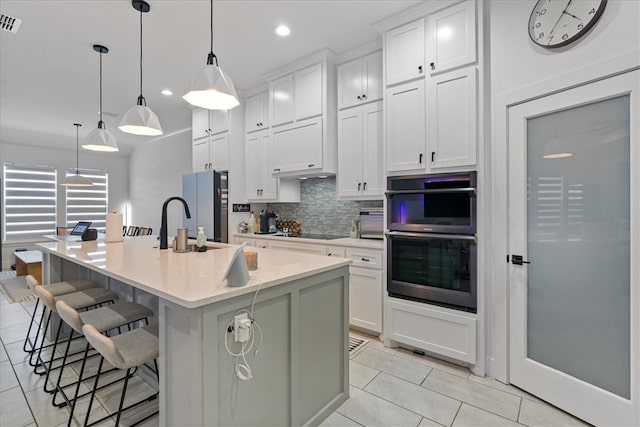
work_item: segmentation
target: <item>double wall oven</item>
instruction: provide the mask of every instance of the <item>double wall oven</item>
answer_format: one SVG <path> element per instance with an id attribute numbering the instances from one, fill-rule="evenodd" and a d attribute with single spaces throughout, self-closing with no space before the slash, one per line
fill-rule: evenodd
<path id="1" fill-rule="evenodd" d="M 477 308 L 476 285 L 476 172 L 397 177 L 388 177 L 387 206 L 387 289 L 389 296 L 434 304 L 474 312 Z"/>

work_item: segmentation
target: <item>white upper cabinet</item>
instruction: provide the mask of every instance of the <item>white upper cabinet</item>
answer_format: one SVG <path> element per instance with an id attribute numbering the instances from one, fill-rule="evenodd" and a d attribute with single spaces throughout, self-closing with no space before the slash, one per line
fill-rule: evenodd
<path id="1" fill-rule="evenodd" d="M 217 134 L 229 131 L 229 114 L 228 110 L 210 110 L 210 130 L 211 134 Z"/>
<path id="2" fill-rule="evenodd" d="M 192 148 L 192 168 L 193 172 L 198 172 L 208 170 L 210 166 L 209 155 L 209 142 L 207 138 L 194 141 Z"/>
<path id="3" fill-rule="evenodd" d="M 431 168 L 466 166 L 476 165 L 477 117 L 477 72 L 474 66 L 464 69 L 450 72 L 431 78 L 429 84 L 428 108 L 430 120 L 429 143 L 431 150 Z"/>
<path id="4" fill-rule="evenodd" d="M 323 138 L 323 133 L 322 118 L 316 118 L 303 121 L 299 121 L 294 124 L 281 127 L 273 130 L 273 162 L 272 173 L 282 173 L 296 171 L 314 170 L 322 168 L 323 154 L 322 146 Z"/>
<path id="5" fill-rule="evenodd" d="M 425 69 L 425 38 L 424 19 L 420 19 L 390 31 L 385 35 L 386 69 L 386 84 L 391 85 L 422 77 L 424 77 Z"/>
<path id="6" fill-rule="evenodd" d="M 209 149 L 210 165 L 209 169 L 213 169 L 217 171 L 229 171 L 229 132 L 211 136 L 209 142 Z"/>
<path id="7" fill-rule="evenodd" d="M 269 92 L 265 92 L 246 99 L 245 126 L 246 132 L 251 132 L 268 128 L 269 126 Z"/>
<path id="8" fill-rule="evenodd" d="M 208 137 L 210 133 L 209 116 L 210 118 L 209 110 L 203 109 L 195 109 L 192 113 L 192 139 L 194 140 L 206 137 Z"/>
<path id="9" fill-rule="evenodd" d="M 270 122 L 272 126 L 276 126 L 293 122 L 294 118 L 293 87 L 293 74 L 290 74 L 270 82 Z"/>
<path id="10" fill-rule="evenodd" d="M 386 102 L 386 118 L 387 172 L 415 170 L 424 170 L 426 159 L 426 123 L 425 80 L 419 80 L 387 89 Z"/>
<path id="11" fill-rule="evenodd" d="M 427 18 L 428 34 L 428 58 L 429 67 L 431 75 L 476 62 L 476 12 L 475 1 L 468 0 L 431 15 Z"/>
<path id="12" fill-rule="evenodd" d="M 338 144 L 339 148 L 338 169 L 338 197 L 346 199 L 381 199 L 385 188 L 382 157 L 383 135 L 383 110 L 382 101 L 366 105 L 339 112 L 338 131 Z"/>
<path id="13" fill-rule="evenodd" d="M 342 109 L 378 100 L 382 98 L 382 52 L 380 51 L 352 61 L 343 64 L 338 67 L 338 108 Z"/>
<path id="14" fill-rule="evenodd" d="M 322 72 L 322 64 L 319 63 L 299 71 L 295 72 L 293 77 L 294 83 L 294 95 L 293 99 L 294 103 L 295 119 L 300 120 L 322 115 L 323 109 L 323 95 Z"/>

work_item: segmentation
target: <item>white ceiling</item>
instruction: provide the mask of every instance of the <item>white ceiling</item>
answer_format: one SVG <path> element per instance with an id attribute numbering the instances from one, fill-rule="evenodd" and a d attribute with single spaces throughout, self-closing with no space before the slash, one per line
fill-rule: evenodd
<path id="1" fill-rule="evenodd" d="M 3 0 L 0 4 L 0 12 L 21 18 L 23 22 L 17 35 L 0 30 L 0 142 L 75 149 L 75 122 L 82 123 L 81 138 L 98 125 L 98 79 L 99 55 L 91 47 L 96 43 L 106 45 L 111 51 L 103 57 L 104 111 L 117 113 L 117 117 L 104 117 L 105 125 L 115 136 L 123 154 L 129 153 L 136 144 L 149 138 L 122 133 L 116 128 L 123 113 L 137 101 L 139 80 L 138 61 L 139 14 L 132 8 L 130 0 Z M 417 0 L 226 0 L 214 2 L 214 50 L 224 71 L 231 76 L 238 90 L 246 90 L 264 83 L 259 77 L 265 73 L 323 48 L 329 48 L 339 54 L 380 38 L 371 24 L 423 1 Z M 165 135 L 191 127 L 191 111 L 181 96 L 187 92 L 191 79 L 204 64 L 209 50 L 209 0 L 148 0 L 152 10 L 143 16 L 144 44 L 144 95 L 150 108 L 159 116 Z M 283 23 L 291 27 L 291 36 L 282 39 L 274 34 L 274 27 Z M 175 94 L 169 98 L 159 93 L 164 88 L 170 88 Z"/>

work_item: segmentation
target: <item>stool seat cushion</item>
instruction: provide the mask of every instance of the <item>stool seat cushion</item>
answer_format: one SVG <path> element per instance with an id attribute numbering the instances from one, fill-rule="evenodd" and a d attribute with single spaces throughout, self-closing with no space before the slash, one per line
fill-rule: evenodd
<path id="1" fill-rule="evenodd" d="M 39 286 L 35 288 L 36 293 L 40 299 L 52 312 L 56 312 L 55 302 L 61 300 L 68 304 L 71 308 L 80 309 L 118 299 L 119 298 L 117 294 L 104 288 L 99 287 L 95 288 L 91 288 L 80 291 L 54 297 L 47 289 L 42 286 Z"/>
<path id="2" fill-rule="evenodd" d="M 73 279 L 52 283 L 44 286 L 54 297 L 65 294 L 79 291 L 91 288 L 100 287 L 98 283 L 85 279 Z M 33 276 L 29 275 L 26 278 L 28 286 L 35 291 L 35 287 L 41 285 Z"/>
<path id="3" fill-rule="evenodd" d="M 125 325 L 131 322 L 153 316 L 153 312 L 143 305 L 133 302 L 120 302 L 84 312 L 79 312 L 69 306 L 65 301 L 60 300 L 56 302 L 56 308 L 59 315 L 63 320 L 77 332 L 82 333 L 82 325 L 89 324 L 93 325 L 98 331 L 103 332 Z"/>
<path id="4" fill-rule="evenodd" d="M 103 335 L 92 325 L 84 325 L 82 329 L 85 336 L 89 342 L 110 364 L 119 369 L 126 369 L 137 366 L 154 359 L 158 357 L 159 353 L 158 324 L 153 324 L 111 337 L 107 337 Z"/>

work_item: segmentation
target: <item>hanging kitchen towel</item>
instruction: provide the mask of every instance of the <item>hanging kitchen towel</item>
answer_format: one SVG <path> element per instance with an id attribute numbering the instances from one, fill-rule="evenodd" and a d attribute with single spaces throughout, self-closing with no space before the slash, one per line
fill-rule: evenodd
<path id="1" fill-rule="evenodd" d="M 122 232 L 123 226 L 123 218 L 121 213 L 111 212 L 113 213 L 107 213 L 106 219 L 105 242 L 119 242 L 123 240 Z"/>

